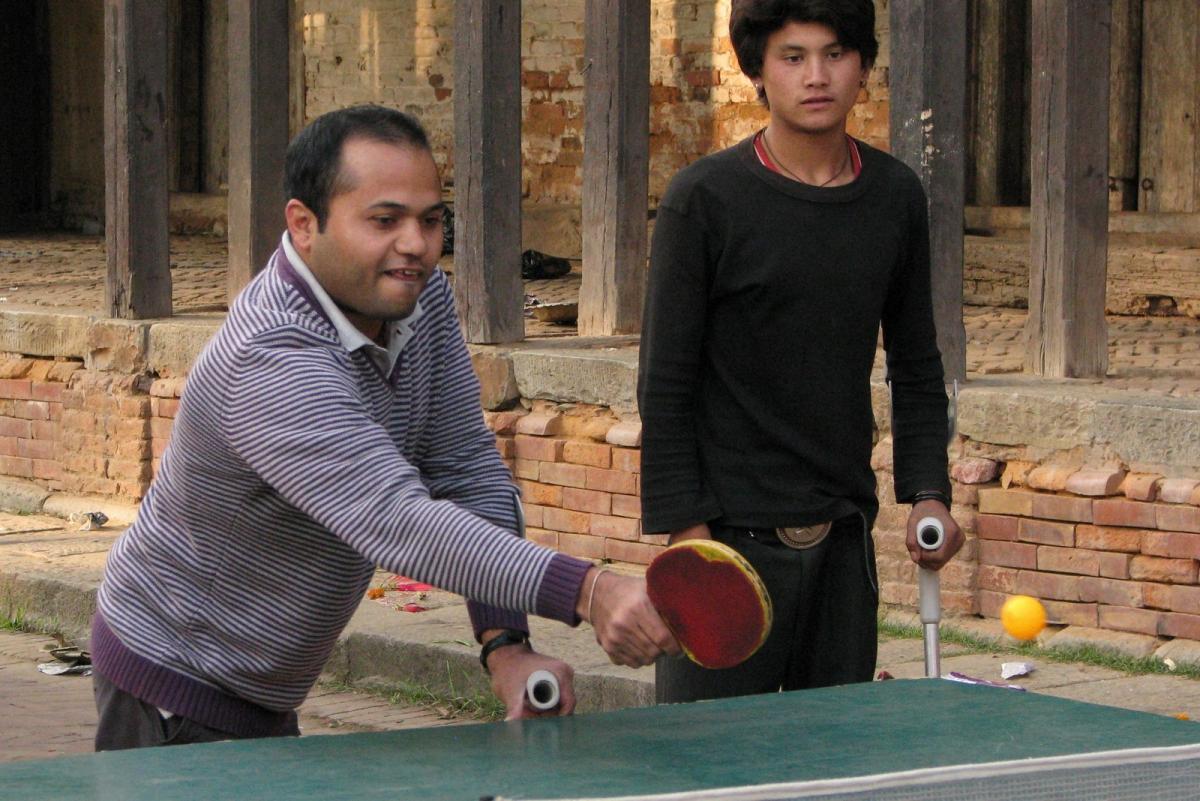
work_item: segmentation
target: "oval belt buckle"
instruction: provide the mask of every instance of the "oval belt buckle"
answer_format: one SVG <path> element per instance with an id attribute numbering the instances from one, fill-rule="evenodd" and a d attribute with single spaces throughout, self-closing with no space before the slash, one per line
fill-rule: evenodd
<path id="1" fill-rule="evenodd" d="M 777 527 L 776 533 L 781 543 L 793 549 L 801 550 L 810 548 L 818 544 L 825 539 L 832 527 L 832 521 L 801 527 Z"/>

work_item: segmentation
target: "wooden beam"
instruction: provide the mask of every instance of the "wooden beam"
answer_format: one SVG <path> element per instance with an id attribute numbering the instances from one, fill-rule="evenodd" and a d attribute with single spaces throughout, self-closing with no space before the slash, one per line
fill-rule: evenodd
<path id="1" fill-rule="evenodd" d="M 1104 377 L 1108 363 L 1105 312 L 1108 205 L 1109 37 L 1112 0 L 1034 0 L 1033 7 L 1032 157 L 1031 206 L 1031 260 L 1026 369 L 1038 375 L 1057 377 Z"/>
<path id="2" fill-rule="evenodd" d="M 933 304 L 939 346 L 947 381 L 966 379 L 966 342 L 962 315 L 963 295 L 963 237 L 967 4 L 958 0 L 908 0 L 890 3 L 891 50 L 890 61 L 890 132 L 892 152 L 918 173 L 928 196 L 929 206 Z"/>
<path id="3" fill-rule="evenodd" d="M 1200 6 L 1193 0 L 1155 0 L 1144 5 L 1141 98 L 1139 211 L 1160 212 L 1200 212 L 1200 78 L 1196 66 L 1200 60 Z"/>
<path id="4" fill-rule="evenodd" d="M 289 14 L 290 0 L 244 0 L 228 3 L 229 106 L 228 274 L 227 293 L 230 302 L 262 267 L 279 244 L 285 224 L 281 199 L 284 157 L 289 135 Z"/>
<path id="5" fill-rule="evenodd" d="M 1141 92 L 1142 39 L 1143 0 L 1113 0 L 1110 57 L 1109 179 L 1109 211 L 1131 211 L 1136 209 L 1138 193 L 1139 120 Z"/>
<path id="6" fill-rule="evenodd" d="M 455 0 L 454 82 L 455 148 L 454 185 L 455 236 L 454 285 L 457 309 L 468 343 L 498 343 L 518 341 L 524 338 L 523 291 L 521 280 L 521 134 L 520 0 Z"/>
<path id="7" fill-rule="evenodd" d="M 168 230 L 168 144 L 166 117 L 167 71 L 167 6 L 159 0 L 105 0 L 105 87 L 104 110 L 107 275 L 105 297 L 106 310 L 111 317 L 140 319 L 171 316 L 171 285 Z"/>
<path id="8" fill-rule="evenodd" d="M 638 333 L 640 329 L 647 265 L 647 223 L 649 152 L 649 78 L 650 0 L 587 0 L 585 15 L 585 52 L 586 72 L 582 210 L 583 230 L 583 271 L 578 320 L 579 334 L 586 336 Z"/>

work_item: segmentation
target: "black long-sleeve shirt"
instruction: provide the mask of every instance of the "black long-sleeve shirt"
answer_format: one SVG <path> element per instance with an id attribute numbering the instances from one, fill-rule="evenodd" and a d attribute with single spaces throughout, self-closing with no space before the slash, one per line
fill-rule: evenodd
<path id="1" fill-rule="evenodd" d="M 760 164 L 751 139 L 697 161 L 676 175 L 659 207 L 653 239 L 641 349 L 638 399 L 643 425 L 642 506 L 645 531 L 669 531 L 708 521 L 747 526 L 807 525 L 861 511 L 872 521 L 878 508 L 870 460 L 874 425 L 869 382 L 881 324 L 892 396 L 896 498 L 904 502 L 923 489 L 948 493 L 946 396 L 932 313 L 926 198 L 916 175 L 898 160 L 859 141 L 863 170 L 852 184 L 818 189 L 786 178 Z"/>

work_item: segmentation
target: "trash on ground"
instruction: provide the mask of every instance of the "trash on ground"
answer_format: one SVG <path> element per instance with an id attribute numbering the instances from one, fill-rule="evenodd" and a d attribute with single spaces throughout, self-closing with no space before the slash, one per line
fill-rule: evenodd
<path id="1" fill-rule="evenodd" d="M 951 672 L 943 675 L 941 678 L 947 680 L 966 684 L 981 685 L 1015 690 L 1025 692 L 1026 688 L 1020 685 L 997 682 L 980 678 L 973 677 L 957 672 Z"/>
<path id="2" fill-rule="evenodd" d="M 1034 664 L 1029 662 L 1006 662 L 1001 664 L 1001 677 L 1006 680 L 1030 675 L 1036 669 Z"/>
<path id="3" fill-rule="evenodd" d="M 107 516 L 103 512 L 97 511 L 92 512 L 72 513 L 69 518 L 70 522 L 80 522 L 79 531 L 86 531 L 102 528 L 109 520 Z"/>
<path id="4" fill-rule="evenodd" d="M 50 654 L 56 661 L 38 664 L 37 669 L 42 673 L 48 675 L 71 675 L 90 676 L 92 672 L 92 665 L 89 651 L 69 646 L 50 650 Z"/>

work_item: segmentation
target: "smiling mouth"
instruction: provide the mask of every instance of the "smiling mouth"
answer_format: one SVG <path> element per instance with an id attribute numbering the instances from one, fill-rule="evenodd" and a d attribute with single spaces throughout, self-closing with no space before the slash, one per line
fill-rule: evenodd
<path id="1" fill-rule="evenodd" d="M 422 279 L 424 276 L 424 271 L 419 269 L 411 268 L 401 268 L 384 271 L 384 275 L 401 280 L 413 281 Z"/>

